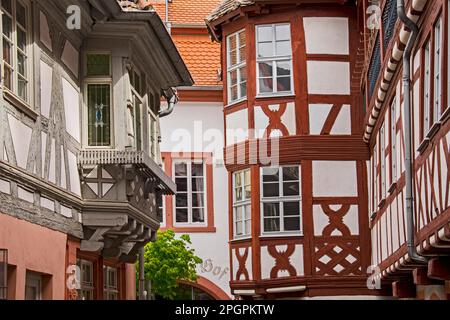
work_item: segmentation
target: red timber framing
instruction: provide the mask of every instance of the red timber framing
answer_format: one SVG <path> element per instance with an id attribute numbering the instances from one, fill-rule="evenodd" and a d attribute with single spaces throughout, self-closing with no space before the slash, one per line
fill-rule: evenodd
<path id="1" fill-rule="evenodd" d="M 179 233 L 215 233 L 216 229 L 214 221 L 214 207 L 213 184 L 213 164 L 212 153 L 192 152 L 162 152 L 161 154 L 164 165 L 164 169 L 166 174 L 174 179 L 173 166 L 173 161 L 178 159 L 181 160 L 203 160 L 205 167 L 205 171 L 206 187 L 205 191 L 206 201 L 206 215 L 207 213 L 206 225 L 197 226 L 193 225 L 189 226 L 176 226 L 174 215 L 175 211 L 174 204 L 174 196 L 165 196 L 164 206 L 164 210 L 163 210 L 165 225 L 159 229 L 163 231 L 169 229 Z"/>
<path id="2" fill-rule="evenodd" d="M 246 141 L 226 147 L 224 151 L 228 171 L 230 255 L 231 287 L 233 292 L 247 298 L 261 296 L 269 298 L 350 295 L 381 295 L 382 291 L 367 289 L 367 269 L 370 265 L 370 246 L 367 179 L 366 163 L 370 154 L 368 147 L 361 138 L 364 115 L 359 87 L 351 86 L 350 95 L 324 94 L 308 94 L 308 61 L 350 62 L 350 76 L 355 72 L 359 37 L 355 7 L 332 4 L 309 4 L 305 6 L 271 4 L 263 7 L 251 6 L 241 10 L 241 15 L 233 21 L 226 21 L 220 18 L 222 31 L 222 69 L 227 70 L 227 58 L 226 37 L 245 28 L 246 37 L 247 99 L 228 105 L 227 77 L 224 76 L 224 116 L 243 110 L 248 111 L 248 129 L 255 129 L 255 106 L 260 106 L 264 114 L 269 118 L 265 137 L 273 130 L 279 130 L 284 135 L 279 139 L 280 149 L 279 165 L 300 165 L 301 179 L 301 208 L 302 234 L 267 236 L 262 233 L 260 173 L 262 164 L 259 158 L 261 145 L 266 142 L 266 138 L 258 139 L 253 135 Z M 290 22 L 293 65 L 293 95 L 257 98 L 256 69 L 256 25 Z M 345 17 L 349 19 L 349 54 L 307 54 L 303 21 L 304 17 Z M 353 161 L 356 165 L 357 197 L 313 197 L 313 162 L 322 160 L 329 161 Z M 245 169 L 250 169 L 251 183 L 251 237 L 234 240 L 233 211 L 233 173 Z M 312 136 L 310 122 L 310 104 L 331 104 L 332 109 L 319 133 Z M 332 135 L 331 130 L 343 105 L 349 105 L 351 123 L 348 135 Z M 313 206 L 320 206 L 330 221 L 322 234 L 315 235 Z M 287 104 L 295 104 L 295 132 L 289 132 L 281 120 L 281 115 L 285 111 Z M 343 221 L 352 206 L 357 206 L 358 215 L 358 234 L 351 234 Z M 267 276 L 261 261 L 265 252 L 275 261 Z M 302 248 L 302 271 L 296 266 L 299 248 Z M 281 107 L 277 113 L 268 107 L 275 103 Z M 237 155 L 244 155 L 244 161 L 237 162 Z M 274 140 L 269 139 L 265 148 L 269 149 Z M 282 276 L 278 275 L 280 271 L 284 271 Z"/>
<path id="3" fill-rule="evenodd" d="M 404 143 L 403 111 L 400 107 L 401 100 L 397 107 L 398 118 L 395 127 L 397 138 L 397 157 L 398 175 L 396 181 L 392 180 L 392 133 L 390 129 L 386 130 L 389 142 L 384 147 L 380 140 L 380 129 L 383 125 L 387 128 L 391 126 L 391 104 L 395 97 L 401 97 L 403 93 L 396 88 L 402 89 L 401 80 L 402 67 L 399 66 L 392 80 L 371 137 L 370 144 L 372 162 L 370 182 L 371 186 L 370 205 L 373 214 L 370 225 L 372 233 L 373 263 L 379 266 L 385 281 L 394 282 L 394 295 L 401 297 L 419 297 L 419 293 L 413 295 L 411 286 L 418 290 L 420 286 L 444 286 L 450 252 L 450 113 L 448 86 L 449 32 L 449 0 L 444 0 L 429 1 L 418 22 L 420 31 L 413 53 L 412 95 L 413 157 L 414 201 L 416 231 L 415 238 L 417 251 L 430 259 L 428 265 L 421 266 L 410 262 L 405 244 L 407 237 L 405 215 L 404 190 L 405 186 L 404 163 L 405 148 Z M 440 118 L 435 117 L 433 108 L 436 89 L 434 84 L 435 46 L 435 24 L 442 17 L 441 60 L 440 81 L 441 93 Z M 430 109 L 429 117 L 435 119 L 426 128 L 425 113 L 425 49 L 430 42 Z M 376 189 L 381 196 L 381 157 L 386 158 L 387 180 L 387 190 L 381 199 L 374 194 Z M 399 280 L 406 277 L 414 279 L 406 283 Z M 394 34 L 400 33 L 398 23 Z M 387 63 L 389 54 L 382 60 Z"/>

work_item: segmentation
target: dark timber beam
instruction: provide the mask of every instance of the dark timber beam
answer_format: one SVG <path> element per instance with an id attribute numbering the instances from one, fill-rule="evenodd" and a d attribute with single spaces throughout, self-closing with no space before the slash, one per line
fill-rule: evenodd
<path id="1" fill-rule="evenodd" d="M 428 261 L 428 270 L 427 274 L 429 278 L 430 278 L 443 281 L 450 280 L 450 258 L 433 258 Z"/>
<path id="2" fill-rule="evenodd" d="M 414 284 L 410 281 L 397 281 L 392 283 L 392 287 L 393 295 L 396 298 L 400 299 L 411 298 L 415 298 L 416 296 L 416 288 Z"/>
<path id="3" fill-rule="evenodd" d="M 438 280 L 432 279 L 428 277 L 428 271 L 426 267 L 421 267 L 423 268 L 418 268 L 414 269 L 413 274 L 413 281 L 415 285 L 442 285 L 442 282 Z"/>

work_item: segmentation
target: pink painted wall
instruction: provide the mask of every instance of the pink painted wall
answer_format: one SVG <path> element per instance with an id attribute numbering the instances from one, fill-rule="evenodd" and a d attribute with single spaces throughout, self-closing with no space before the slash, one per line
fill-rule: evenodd
<path id="1" fill-rule="evenodd" d="M 56 231 L 55 231 L 21 220 L 0 213 L 0 248 L 4 248 L 8 249 L 8 256 L 9 264 L 16 266 L 15 298 L 22 301 L 25 297 L 25 279 L 27 270 L 40 273 L 47 275 L 51 275 L 51 283 L 44 290 L 44 299 L 64 300 L 65 296 L 65 269 L 66 249 L 67 235 Z"/>
<path id="2" fill-rule="evenodd" d="M 136 300 L 136 266 L 133 264 L 127 264 L 125 265 L 126 279 L 126 300 Z"/>

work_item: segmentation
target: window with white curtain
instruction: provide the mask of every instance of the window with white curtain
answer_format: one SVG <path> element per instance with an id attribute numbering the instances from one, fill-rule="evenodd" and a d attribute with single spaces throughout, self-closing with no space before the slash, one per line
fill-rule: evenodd
<path id="1" fill-rule="evenodd" d="M 391 105 L 390 115 L 391 117 L 391 139 L 390 143 L 391 147 L 391 154 L 392 168 L 391 166 L 392 174 L 392 183 L 395 183 L 397 180 L 397 138 L 396 140 L 397 134 L 396 126 L 397 114 L 397 107 L 396 109 L 397 100 L 395 97 Z"/>
<path id="2" fill-rule="evenodd" d="M 247 94 L 247 78 L 246 55 L 246 35 L 245 30 L 241 30 L 227 37 L 227 72 L 228 94 L 228 102 L 231 103 L 238 101 L 245 98 Z"/>
<path id="3" fill-rule="evenodd" d="M 233 174 L 233 220 L 234 238 L 246 237 L 251 235 L 251 178 L 250 169 L 245 169 L 247 170 L 240 171 Z"/>
<path id="4" fill-rule="evenodd" d="M 293 92 L 292 61 L 292 53 L 290 23 L 279 24 L 261 25 L 256 26 L 257 58 L 257 91 L 258 95 L 289 94 Z"/>
<path id="5" fill-rule="evenodd" d="M 31 72 L 29 66 L 29 49 L 28 51 L 30 36 L 29 28 L 30 22 L 30 11 L 26 1 L 14 0 L 2 0 L 1 3 L 3 34 L 3 72 L 4 86 L 23 100 L 28 102 L 30 96 L 29 91 L 29 84 Z"/>
<path id="6" fill-rule="evenodd" d="M 301 232 L 301 191 L 300 166 L 284 166 L 282 167 L 267 167 L 261 169 L 261 206 L 262 226 L 263 234 L 284 233 L 293 233 L 297 234 Z"/>
<path id="7" fill-rule="evenodd" d="M 431 100 L 430 102 L 431 88 L 431 54 L 430 50 L 431 46 L 431 41 L 428 41 L 424 49 L 424 94 L 423 99 L 424 111 L 423 113 L 424 117 L 423 122 L 424 120 L 424 136 L 430 128 L 430 106 Z"/>
<path id="8" fill-rule="evenodd" d="M 206 220 L 205 214 L 206 208 L 206 201 L 205 192 L 206 188 L 205 173 L 205 165 L 203 160 L 188 160 L 180 159 L 174 161 L 174 176 L 177 187 L 177 193 L 175 197 L 175 224 L 205 224 Z"/>
<path id="9" fill-rule="evenodd" d="M 433 115 L 433 119 L 432 123 L 439 121 L 441 115 L 442 99 L 441 81 L 442 81 L 441 75 L 442 59 L 442 54 L 441 56 L 442 48 L 442 18 L 439 18 L 434 27 L 434 70 L 433 74 L 434 82 L 434 100 Z"/>

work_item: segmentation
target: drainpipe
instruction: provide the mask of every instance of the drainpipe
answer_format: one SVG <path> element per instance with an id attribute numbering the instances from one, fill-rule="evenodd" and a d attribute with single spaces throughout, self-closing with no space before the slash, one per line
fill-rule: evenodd
<path id="1" fill-rule="evenodd" d="M 167 91 L 163 91 L 163 95 L 166 99 L 168 103 L 168 108 L 159 112 L 159 118 L 161 118 L 165 117 L 169 115 L 173 112 L 175 106 L 178 102 L 179 101 L 178 96 L 176 92 L 176 89 L 172 88 L 173 89 L 169 90 L 170 93 L 165 92 Z"/>
<path id="2" fill-rule="evenodd" d="M 165 24 L 167 29 L 169 33 L 170 35 L 171 33 L 171 24 L 169 20 L 169 0 L 165 0 Z"/>
<path id="3" fill-rule="evenodd" d="M 397 0 L 397 12 L 400 19 L 406 26 L 411 31 L 411 35 L 408 41 L 403 57 L 403 78 L 404 114 L 404 119 L 405 127 L 404 131 L 405 137 L 405 167 L 406 189 L 406 209 L 407 231 L 407 241 L 408 253 L 411 260 L 416 263 L 427 263 L 427 259 L 417 253 L 414 240 L 415 236 L 414 213 L 413 183 L 412 176 L 413 165 L 412 161 L 411 112 L 411 94 L 410 90 L 411 76 L 410 72 L 411 64 L 411 53 L 417 38 L 419 30 L 417 25 L 406 15 L 405 9 L 404 0 Z"/>
<path id="4" fill-rule="evenodd" d="M 143 247 L 139 249 L 139 300 L 146 300 L 145 283 L 145 259 L 144 254 L 145 250 L 144 247 Z"/>

